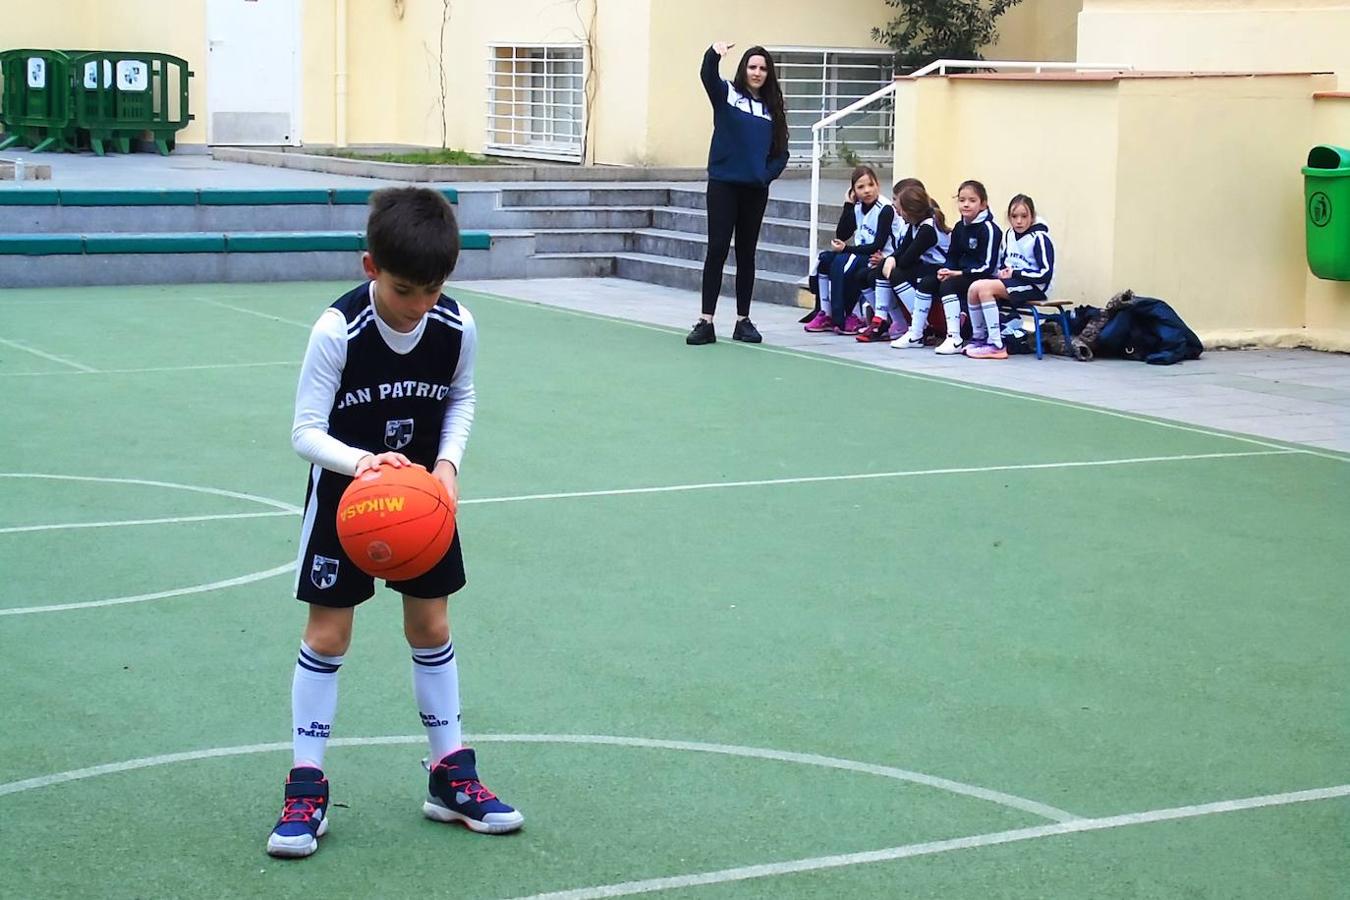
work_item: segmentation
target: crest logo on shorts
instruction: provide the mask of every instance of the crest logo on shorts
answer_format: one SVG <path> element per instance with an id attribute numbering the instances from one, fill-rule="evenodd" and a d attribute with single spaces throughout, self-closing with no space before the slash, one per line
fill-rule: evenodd
<path id="1" fill-rule="evenodd" d="M 384 444 L 391 450 L 400 450 L 409 444 L 412 440 L 414 423 L 413 419 L 387 420 L 384 437 Z"/>
<path id="2" fill-rule="evenodd" d="M 313 558 L 310 574 L 311 582 L 321 590 L 330 588 L 336 583 L 339 565 L 339 560 L 326 557 L 316 554 Z"/>

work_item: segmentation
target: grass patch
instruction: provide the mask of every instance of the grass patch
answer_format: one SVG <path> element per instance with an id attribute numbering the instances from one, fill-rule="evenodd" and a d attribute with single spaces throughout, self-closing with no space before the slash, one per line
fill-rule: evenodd
<path id="1" fill-rule="evenodd" d="M 430 149 L 398 153 L 393 152 L 379 153 L 366 153 L 348 150 L 333 150 L 328 154 L 336 157 L 372 161 L 417 164 L 464 165 L 490 165 L 499 164 L 494 160 L 457 149 Z"/>

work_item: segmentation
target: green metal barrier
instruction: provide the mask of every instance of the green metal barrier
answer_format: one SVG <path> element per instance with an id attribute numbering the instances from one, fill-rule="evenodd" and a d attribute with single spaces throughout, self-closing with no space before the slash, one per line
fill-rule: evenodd
<path id="1" fill-rule="evenodd" d="M 0 52 L 0 79 L 4 80 L 0 94 L 0 121 L 4 126 L 6 136 L 0 143 L 0 150 L 20 143 L 38 153 L 50 149 L 65 150 L 73 146 L 75 136 L 71 126 L 70 103 L 70 59 L 61 51 L 24 48 Z"/>
<path id="2" fill-rule="evenodd" d="M 176 134 L 195 117 L 189 112 L 188 89 L 192 73 L 185 60 L 175 56 L 153 52 L 92 51 L 75 54 L 71 59 L 73 122 L 88 138 L 90 147 L 98 155 L 104 155 L 106 144 L 123 153 L 130 152 L 132 141 L 148 131 L 160 154 L 167 155 L 174 147 Z"/>

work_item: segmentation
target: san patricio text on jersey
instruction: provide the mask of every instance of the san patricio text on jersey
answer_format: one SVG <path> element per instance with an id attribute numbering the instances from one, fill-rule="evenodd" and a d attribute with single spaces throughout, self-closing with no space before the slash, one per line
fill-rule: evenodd
<path id="1" fill-rule="evenodd" d="M 439 402 L 445 400 L 449 394 L 451 387 L 447 384 L 437 384 L 412 380 L 381 383 L 372 387 L 359 388 L 353 391 L 346 391 L 335 407 L 339 410 L 370 402 L 376 397 L 380 400 L 409 398 L 414 399 L 431 399 Z"/>

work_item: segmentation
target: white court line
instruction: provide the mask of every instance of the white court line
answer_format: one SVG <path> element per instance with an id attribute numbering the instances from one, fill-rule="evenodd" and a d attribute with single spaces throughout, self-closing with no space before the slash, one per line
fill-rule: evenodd
<path id="1" fill-rule="evenodd" d="M 129 478 L 38 473 L 0 473 L 0 478 L 38 479 L 121 484 L 127 484 L 166 488 L 238 499 L 260 504 L 290 513 L 300 513 L 300 508 L 291 504 L 252 494 L 208 487 L 160 481 Z"/>
<path id="2" fill-rule="evenodd" d="M 627 882 L 531 895 L 520 900 L 593 900 L 714 884 L 719 884 L 908 858 L 1071 834 L 1102 830 L 1329 799 L 1350 795 L 1350 784 L 1331 787 L 1166 809 L 1160 809 L 1101 818 L 1091 818 L 938 841 L 910 844 L 878 850 L 801 859 L 694 874 Z"/>
<path id="3" fill-rule="evenodd" d="M 0 377 L 27 377 L 52 375 L 75 376 L 91 374 L 106 375 L 197 371 L 208 370 L 282 366 L 295 367 L 300 366 L 300 360 L 265 362 L 212 364 L 93 370 L 83 371 L 37 372 L 30 371 L 12 372 L 0 372 Z"/>
<path id="4" fill-rule="evenodd" d="M 114 521 L 65 523 L 8 527 L 0 528 L 0 534 L 7 534 L 59 530 L 188 523 L 210 521 L 288 516 L 297 514 L 286 509 L 266 512 L 203 515 Z"/>
<path id="5" fill-rule="evenodd" d="M 1350 464 L 1350 455 L 1339 455 L 1299 445 L 1293 442 L 1276 443 L 1242 435 L 1209 429 L 1117 410 L 1057 399 L 1046 396 L 974 384 L 954 379 L 836 358 L 821 353 L 758 344 L 753 346 L 730 341 L 739 350 L 747 352 L 763 352 L 803 359 L 873 373 L 882 373 L 970 391 L 1083 411 L 1183 431 L 1244 442 L 1271 448 L 1292 449 L 1296 452 Z M 476 290 L 463 291 L 485 299 L 541 309 L 678 336 L 680 329 L 646 323 L 543 303 L 498 295 Z"/>
<path id="6" fill-rule="evenodd" d="M 230 304 L 211 299 L 199 298 L 199 302 L 204 304 L 255 316 L 264 319 L 281 323 L 293 325 L 309 330 L 313 328 L 314 322 L 307 323 L 274 315 L 260 311 Z"/>
<path id="7" fill-rule="evenodd" d="M 42 358 L 69 366 L 84 373 L 96 373 L 97 370 L 79 363 L 26 345 L 16 341 L 0 338 L 0 344 L 24 351 Z"/>
<path id="8" fill-rule="evenodd" d="M 1015 809 L 1060 822 L 1079 821 L 1079 816 L 1021 797 L 903 769 L 820 755 L 785 752 L 756 747 L 603 735 L 545 734 L 484 734 L 465 736 L 466 743 L 522 743 L 600 745 L 695 752 L 785 762 L 869 774 L 922 785 Z M 278 751 L 291 751 L 292 742 L 282 742 L 184 752 L 130 760 L 32 778 L 0 785 L 0 796 L 103 775 L 187 761 Z M 328 743 L 333 746 L 422 745 L 427 741 L 424 735 L 335 738 Z"/>
<path id="9" fill-rule="evenodd" d="M 912 477 L 1011 471 L 1099 467 L 1166 462 L 1290 455 L 1302 452 L 1289 447 L 1274 450 L 1225 452 L 1168 456 L 1121 458 L 1115 459 L 947 468 L 838 475 L 791 477 L 774 479 L 700 483 L 652 487 L 534 494 L 460 500 L 459 506 L 527 501 L 638 494 L 667 493 L 714 489 Z"/>
<path id="10" fill-rule="evenodd" d="M 273 568 L 215 582 L 156 592 L 101 600 L 41 606 L 9 608 L 0 608 L 0 617 L 120 605 L 207 592 L 257 582 L 293 570 L 297 564 L 293 561 Z"/>

